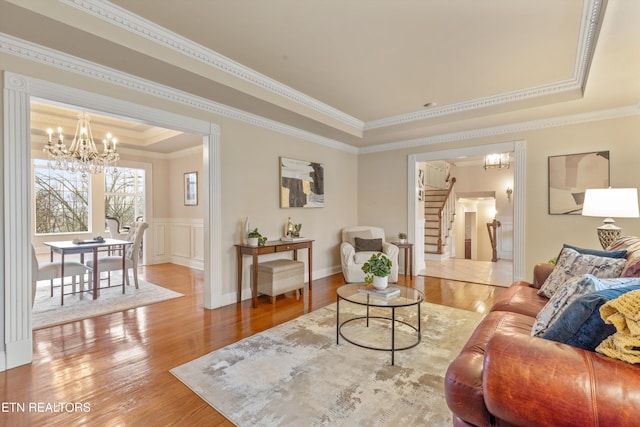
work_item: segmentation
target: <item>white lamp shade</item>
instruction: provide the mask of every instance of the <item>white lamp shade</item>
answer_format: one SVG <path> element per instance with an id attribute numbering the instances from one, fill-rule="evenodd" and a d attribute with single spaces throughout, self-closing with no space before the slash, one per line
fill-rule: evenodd
<path id="1" fill-rule="evenodd" d="M 585 197 L 582 211 L 582 215 L 586 216 L 619 218 L 635 218 L 640 217 L 637 192 L 637 188 L 606 188 L 602 189 L 587 189 L 585 193 Z"/>

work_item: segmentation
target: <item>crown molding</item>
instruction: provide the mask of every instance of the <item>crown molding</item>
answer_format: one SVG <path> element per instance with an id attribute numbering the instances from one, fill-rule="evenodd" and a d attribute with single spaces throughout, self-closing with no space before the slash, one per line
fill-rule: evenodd
<path id="1" fill-rule="evenodd" d="M 571 115 L 567 115 L 505 125 L 477 129 L 438 135 L 430 137 L 407 140 L 361 148 L 358 153 L 363 154 L 413 148 L 437 144 L 516 133 L 532 131 L 543 129 L 618 118 L 640 115 L 640 103 L 628 106 Z"/>
<path id="2" fill-rule="evenodd" d="M 561 93 L 578 89 L 583 90 L 595 47 L 595 43 L 604 7 L 605 0 L 583 0 L 583 9 L 573 78 L 530 88 L 499 94 L 432 109 L 365 122 L 356 118 L 257 72 L 214 51 L 181 36 L 107 1 L 101 0 L 58 0 L 59 2 L 77 9 L 111 24 L 187 56 L 194 60 L 199 61 L 286 99 L 338 121 L 361 132 L 470 111 Z"/>
<path id="3" fill-rule="evenodd" d="M 364 122 L 333 107 L 294 89 L 220 54 L 126 10 L 112 3 L 102 0 L 58 0 L 59 2 L 72 7 L 132 33 L 212 67 L 304 107 L 351 127 L 361 132 L 364 127 Z"/>
<path id="4" fill-rule="evenodd" d="M 14 37 L 5 33 L 0 33 L 0 52 L 8 54 L 86 77 L 96 79 L 142 93 L 184 105 L 213 114 L 236 120 L 276 132 L 288 135 L 339 150 L 357 154 L 357 148 L 347 144 L 268 119 L 203 98 L 140 78 L 88 61 L 20 39 Z M 180 130 L 178 122 L 175 127 Z M 19 90 L 17 86 L 13 89 Z"/>
<path id="5" fill-rule="evenodd" d="M 422 120 L 507 104 L 514 102 L 571 91 L 578 89 L 583 92 L 595 48 L 596 41 L 604 6 L 604 0 L 583 0 L 583 7 L 574 72 L 574 76 L 570 79 L 510 92 L 495 95 L 421 111 L 365 122 L 364 131 L 397 125 Z"/>

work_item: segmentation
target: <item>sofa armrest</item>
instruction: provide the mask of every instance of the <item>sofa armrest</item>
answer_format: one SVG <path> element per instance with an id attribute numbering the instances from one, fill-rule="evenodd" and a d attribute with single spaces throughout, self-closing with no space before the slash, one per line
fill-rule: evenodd
<path id="1" fill-rule="evenodd" d="M 637 425 L 637 415 L 640 411 L 640 366 L 630 364 L 598 354 L 555 342 L 522 334 L 497 332 L 488 343 L 485 354 L 483 378 L 483 392 L 487 408 L 495 417 L 520 426 L 549 426 L 572 425 L 628 426 Z"/>
<path id="2" fill-rule="evenodd" d="M 540 288 L 546 279 L 550 274 L 555 266 L 554 264 L 546 263 L 540 263 L 535 265 L 533 274 L 534 278 L 532 286 L 538 288 Z"/>
<path id="3" fill-rule="evenodd" d="M 355 248 L 350 243 L 346 242 L 342 242 L 340 246 L 341 256 L 342 261 L 344 265 L 350 265 L 354 263 L 355 252 Z"/>

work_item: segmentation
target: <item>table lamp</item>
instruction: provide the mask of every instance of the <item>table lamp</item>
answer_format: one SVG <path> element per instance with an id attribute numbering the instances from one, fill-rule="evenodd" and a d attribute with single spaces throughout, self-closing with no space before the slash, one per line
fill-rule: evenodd
<path id="1" fill-rule="evenodd" d="M 613 218 L 636 218 L 640 217 L 638 205 L 637 188 L 604 188 L 602 189 L 586 189 L 585 196 L 582 212 L 582 216 L 604 217 L 603 225 L 597 228 L 598 239 L 604 250 L 621 234 L 621 228 L 616 226 Z"/>

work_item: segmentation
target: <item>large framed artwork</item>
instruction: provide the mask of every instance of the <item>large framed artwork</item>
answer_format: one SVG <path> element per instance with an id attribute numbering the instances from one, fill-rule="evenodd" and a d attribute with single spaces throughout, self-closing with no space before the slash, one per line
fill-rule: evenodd
<path id="1" fill-rule="evenodd" d="M 197 193 L 197 172 L 189 172 L 184 174 L 184 206 L 195 206 L 198 204 Z"/>
<path id="2" fill-rule="evenodd" d="M 548 157 L 549 181 L 549 214 L 581 214 L 584 198 L 585 190 L 591 188 L 606 188 L 610 186 L 610 172 L 609 151 L 598 151 L 585 153 L 554 156 Z"/>
<path id="3" fill-rule="evenodd" d="M 324 165 L 319 163 L 280 157 L 280 204 L 281 208 L 291 208 L 296 207 L 311 208 L 324 206 Z"/>

